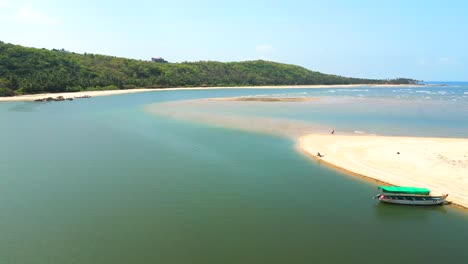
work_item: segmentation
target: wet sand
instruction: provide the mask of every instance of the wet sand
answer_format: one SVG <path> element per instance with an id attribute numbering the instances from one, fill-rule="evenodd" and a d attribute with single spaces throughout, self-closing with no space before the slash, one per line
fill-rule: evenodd
<path id="1" fill-rule="evenodd" d="M 145 111 L 153 114 L 190 122 L 203 123 L 211 126 L 220 127 L 238 130 L 279 136 L 294 139 L 307 133 L 323 133 L 330 131 L 331 127 L 324 126 L 309 122 L 285 119 L 254 116 L 237 115 L 224 111 L 223 107 L 226 103 L 233 104 L 237 107 L 243 108 L 243 104 L 248 104 L 251 102 L 237 102 L 208 99 L 197 99 L 195 100 L 188 100 L 158 103 L 146 106 Z M 258 103 L 273 104 L 277 103 L 278 105 L 287 104 L 287 102 L 272 102 L 268 103 L 263 101 Z"/>

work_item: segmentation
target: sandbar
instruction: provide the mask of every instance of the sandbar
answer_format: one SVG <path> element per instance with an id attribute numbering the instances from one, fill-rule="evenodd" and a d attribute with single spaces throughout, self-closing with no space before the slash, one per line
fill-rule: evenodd
<path id="1" fill-rule="evenodd" d="M 211 100 L 226 101 L 234 101 L 253 102 L 303 102 L 314 101 L 318 100 L 318 98 L 312 97 L 263 97 L 252 96 L 248 97 L 238 97 L 218 98 L 214 98 Z"/>
<path id="2" fill-rule="evenodd" d="M 449 194 L 448 200 L 461 207 L 468 208 L 468 139 L 462 138 L 437 138 L 415 137 L 402 137 L 355 135 L 331 135 L 309 134 L 299 138 L 299 146 L 301 150 L 322 161 L 346 171 L 393 185 L 423 187 L 429 188 L 433 194 Z M 320 158 L 316 156 L 318 152 L 324 156 Z"/>

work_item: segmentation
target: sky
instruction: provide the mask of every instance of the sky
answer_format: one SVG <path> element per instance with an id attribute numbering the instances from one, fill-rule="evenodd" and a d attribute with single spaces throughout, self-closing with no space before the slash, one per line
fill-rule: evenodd
<path id="1" fill-rule="evenodd" d="M 157 1 L 145 0 L 124 1 L 120 0 L 24 0 L 0 0 L 0 41 L 38 48 L 61 48 L 80 53 L 84 52 L 147 60 L 153 57 L 162 57 L 171 62 L 210 60 L 223 61 L 237 61 L 261 59 L 299 65 L 312 70 L 346 76 L 369 78 L 385 78 L 406 77 L 428 81 L 468 81 L 468 0 L 380 0 L 289 0 L 285 1 L 241 0 L 232 1 L 210 0 L 189 1 L 185 0 Z"/>

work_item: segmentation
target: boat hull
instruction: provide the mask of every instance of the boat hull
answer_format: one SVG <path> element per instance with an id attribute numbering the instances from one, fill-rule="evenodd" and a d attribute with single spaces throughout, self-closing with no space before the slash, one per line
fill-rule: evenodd
<path id="1" fill-rule="evenodd" d="M 391 196 L 381 195 L 379 196 L 378 197 L 379 201 L 387 203 L 397 204 L 408 205 L 441 205 L 445 203 L 446 199 L 447 196 Z"/>

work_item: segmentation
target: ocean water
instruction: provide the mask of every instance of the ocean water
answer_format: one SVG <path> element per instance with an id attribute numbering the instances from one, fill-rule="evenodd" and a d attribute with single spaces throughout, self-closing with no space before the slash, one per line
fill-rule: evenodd
<path id="1" fill-rule="evenodd" d="M 252 90 L 244 92 L 240 97 L 298 98 L 317 98 L 318 100 L 307 102 L 250 102 L 205 100 L 199 101 L 178 101 L 162 105 L 155 104 L 152 108 L 153 112 L 159 112 L 167 116 L 192 118 L 207 123 L 220 124 L 219 119 L 237 117 L 282 119 L 299 122 L 303 133 L 314 132 L 325 132 L 334 129 L 339 133 L 360 133 L 396 136 L 462 137 L 468 137 L 468 83 L 457 83 L 450 85 L 433 84 L 422 87 L 395 87 L 377 88 L 365 87 L 313 89 Z M 267 131 L 268 120 L 261 122 L 246 119 L 245 125 L 235 125 L 258 130 L 255 126 L 263 126 Z M 199 118 L 194 113 L 201 113 Z M 228 97 L 233 94 L 229 94 L 221 97 Z M 306 127 L 311 127 L 309 132 Z"/>
<path id="2" fill-rule="evenodd" d="M 234 109 L 229 105 L 216 108 L 228 113 L 290 119 L 336 126 L 339 130 L 385 132 L 386 122 L 392 122 L 390 134 L 407 133 L 466 137 L 466 87 L 411 87 L 396 93 L 392 87 L 368 91 L 368 95 L 360 96 L 361 92 L 336 89 L 248 90 L 165 91 L 83 99 L 70 102 L 42 103 L 24 102 L 0 104 L 0 257 L 0 263 L 362 263 L 409 261 L 415 263 L 464 263 L 468 256 L 468 217 L 465 211 L 448 206 L 421 208 L 379 204 L 371 198 L 377 191 L 374 184 L 332 169 L 299 153 L 288 138 L 216 127 L 202 123 L 179 120 L 149 113 L 145 109 L 149 104 L 215 97 L 279 95 L 302 93 L 306 96 L 321 97 L 317 105 L 293 105 L 283 106 L 253 104 Z M 427 90 L 437 92 L 428 99 L 418 91 Z M 400 111 L 400 107 L 420 112 Z M 457 101 L 452 101 L 454 95 L 461 98 Z M 428 120 L 420 121 L 421 114 Z"/>

